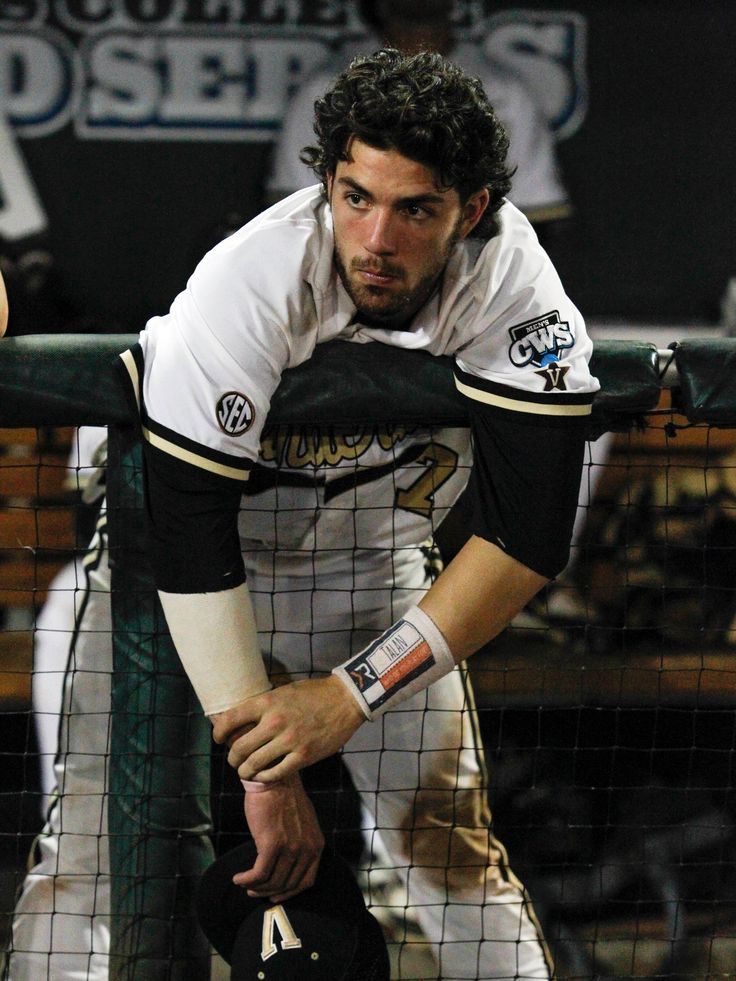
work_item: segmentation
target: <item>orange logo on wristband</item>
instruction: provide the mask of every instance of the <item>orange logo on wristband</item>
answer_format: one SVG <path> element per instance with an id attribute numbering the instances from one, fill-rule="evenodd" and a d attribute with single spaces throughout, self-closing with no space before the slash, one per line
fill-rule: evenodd
<path id="1" fill-rule="evenodd" d="M 435 663 L 429 643 L 423 641 L 393 667 L 380 677 L 381 684 L 386 691 L 392 688 L 408 674 L 426 661 L 428 667 Z"/>

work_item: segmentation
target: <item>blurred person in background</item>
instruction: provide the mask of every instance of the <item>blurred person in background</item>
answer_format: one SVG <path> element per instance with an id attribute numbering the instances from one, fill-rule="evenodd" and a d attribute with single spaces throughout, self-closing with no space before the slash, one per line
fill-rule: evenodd
<path id="1" fill-rule="evenodd" d="M 266 187 L 268 200 L 272 203 L 301 188 L 314 183 L 313 173 L 300 159 L 301 150 L 313 141 L 314 102 L 329 86 L 334 77 L 357 55 L 369 53 L 385 44 L 409 53 L 424 49 L 437 51 L 458 65 L 469 74 L 480 78 L 489 99 L 508 134 L 510 143 L 509 164 L 515 168 L 511 200 L 533 224 L 542 244 L 549 249 L 563 232 L 572 208 L 559 173 L 554 135 L 527 85 L 506 67 L 494 62 L 484 53 L 481 43 L 457 38 L 452 20 L 453 0 L 361 0 L 359 7 L 361 17 L 370 30 L 368 36 L 343 44 L 328 62 L 306 79 L 287 107 L 279 140 L 275 147 Z"/>
<path id="2" fill-rule="evenodd" d="M 0 335 L 48 334 L 78 332 L 101 332 L 112 327 L 83 313 L 69 298 L 63 286 L 51 247 L 50 223 L 43 201 L 10 123 L 0 111 Z M 33 610 L 0 610 L 6 628 L 11 614 L 34 622 L 34 663 L 32 695 L 41 784 L 41 816 L 45 815 L 56 781 L 53 766 L 58 744 L 59 714 L 61 710 L 63 678 L 69 656 L 69 646 L 85 578 L 82 559 L 78 557 L 64 566 L 49 585 L 46 602 L 35 618 Z M 93 450 L 104 438 L 106 430 L 84 426 L 72 439 L 64 490 L 72 494 L 78 490 L 85 505 L 98 500 L 102 494 L 97 482 L 102 472 L 93 461 Z M 81 541 L 88 541 L 90 534 L 87 517 L 78 532 Z"/>

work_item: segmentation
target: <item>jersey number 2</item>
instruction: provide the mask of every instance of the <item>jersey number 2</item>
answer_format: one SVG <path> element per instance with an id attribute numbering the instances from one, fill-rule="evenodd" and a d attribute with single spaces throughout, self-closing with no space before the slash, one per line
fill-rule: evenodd
<path id="1" fill-rule="evenodd" d="M 427 446 L 415 462 L 425 469 L 407 489 L 397 489 L 395 503 L 397 507 L 426 517 L 430 517 L 436 492 L 446 483 L 455 472 L 458 461 L 458 453 L 446 446 L 434 443 Z"/>

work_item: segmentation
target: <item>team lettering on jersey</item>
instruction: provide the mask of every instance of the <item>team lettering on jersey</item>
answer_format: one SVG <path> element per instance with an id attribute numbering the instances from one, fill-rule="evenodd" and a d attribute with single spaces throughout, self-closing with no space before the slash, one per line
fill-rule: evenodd
<path id="1" fill-rule="evenodd" d="M 352 434 L 326 434 L 317 430 L 307 431 L 285 430 L 266 435 L 261 442 L 261 460 L 280 468 L 303 469 L 336 468 L 343 464 L 360 461 L 372 447 L 380 452 L 380 459 L 365 461 L 358 474 L 351 468 L 345 476 L 332 479 L 325 493 L 325 502 L 342 492 L 354 490 L 356 484 L 367 483 L 390 474 L 395 483 L 397 471 L 405 469 L 413 478 L 407 487 L 397 484 L 395 492 L 395 507 L 426 517 L 431 515 L 436 493 L 458 470 L 459 452 L 427 436 L 405 447 L 398 446 L 417 429 L 397 426 L 366 429 Z"/>
<path id="2" fill-rule="evenodd" d="M 356 461 L 365 455 L 373 445 L 383 452 L 391 451 L 414 430 L 405 427 L 372 427 L 350 434 L 326 433 L 319 430 L 280 431 L 266 436 L 261 440 L 261 459 L 266 462 L 297 469 L 337 466 L 345 462 Z"/>
<path id="3" fill-rule="evenodd" d="M 561 352 L 572 347 L 575 342 L 574 332 L 570 324 L 561 320 L 558 311 L 551 311 L 543 316 L 510 328 L 509 333 L 512 341 L 509 351 L 510 361 L 517 367 L 521 368 L 531 364 L 540 369 L 560 359 Z"/>

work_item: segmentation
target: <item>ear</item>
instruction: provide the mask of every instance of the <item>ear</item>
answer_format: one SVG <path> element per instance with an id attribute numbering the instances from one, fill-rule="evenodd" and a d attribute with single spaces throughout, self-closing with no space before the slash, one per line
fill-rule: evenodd
<path id="1" fill-rule="evenodd" d="M 478 223 L 483 215 L 490 201 L 490 194 L 487 188 L 484 187 L 470 196 L 463 206 L 459 233 L 461 239 L 466 237 Z"/>
<path id="2" fill-rule="evenodd" d="M 325 185 L 327 193 L 328 201 L 331 197 L 334 178 L 334 174 L 328 171 L 325 175 Z"/>

